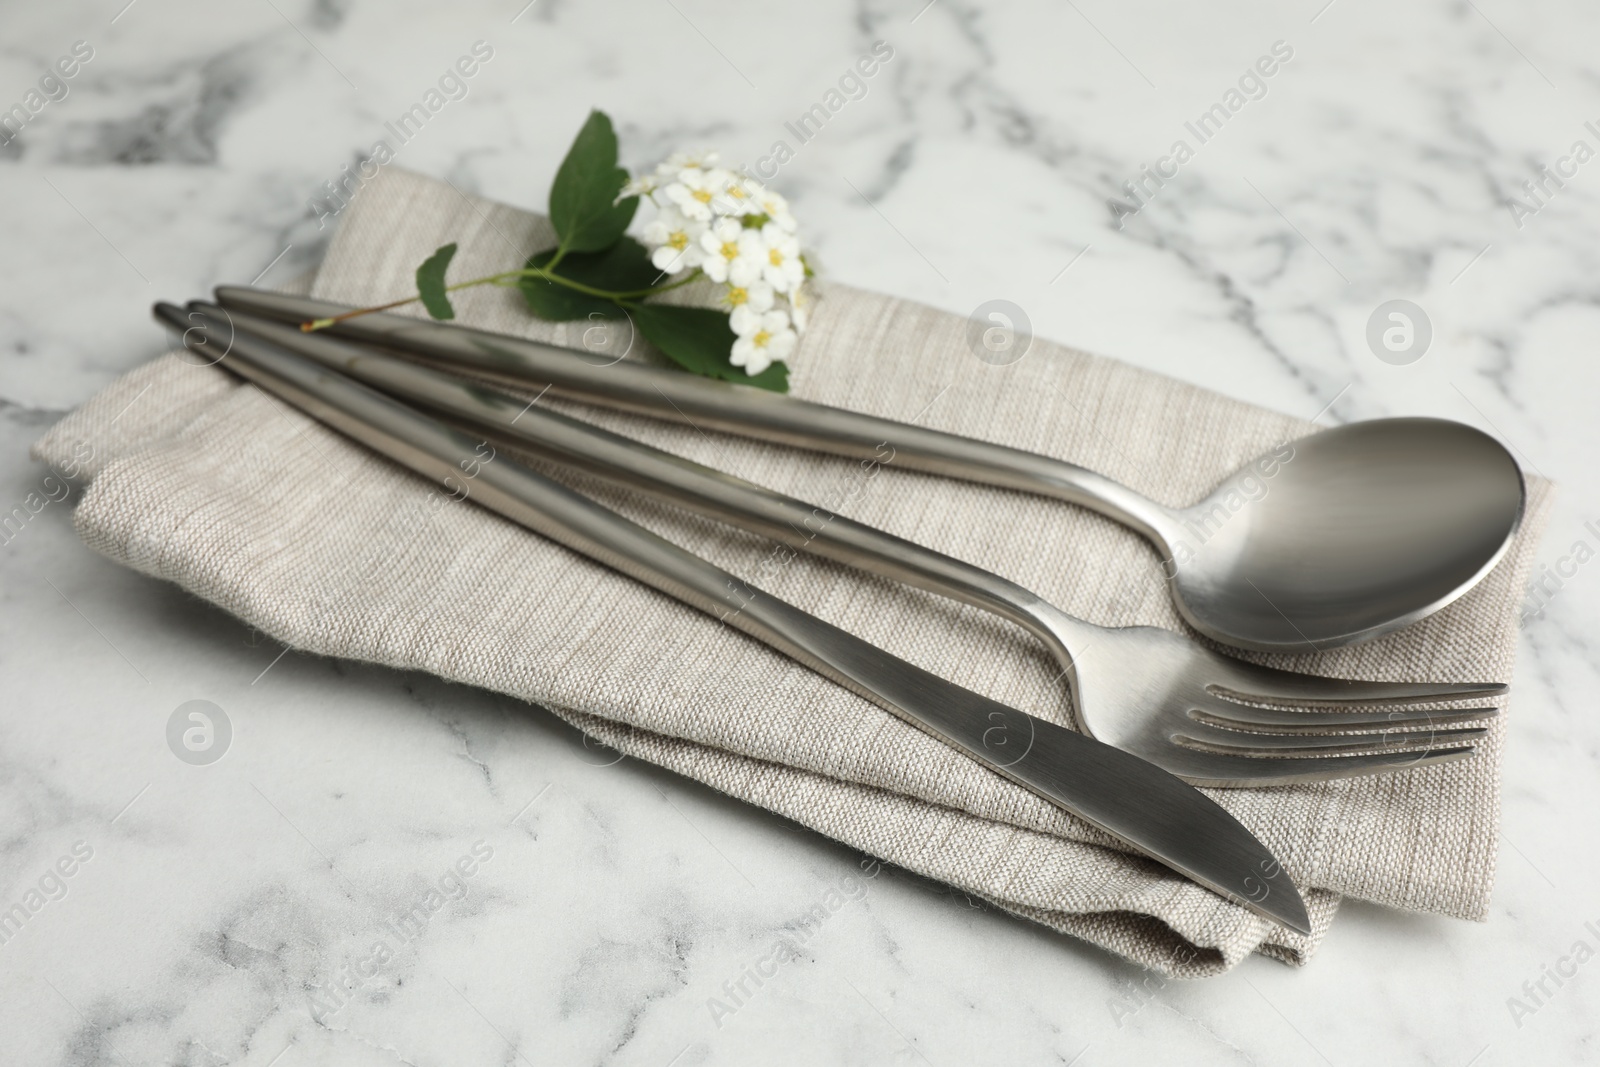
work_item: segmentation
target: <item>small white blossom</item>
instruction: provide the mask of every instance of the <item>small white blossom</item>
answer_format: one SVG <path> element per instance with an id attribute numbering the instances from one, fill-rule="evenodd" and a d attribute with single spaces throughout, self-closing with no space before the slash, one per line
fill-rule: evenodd
<path id="1" fill-rule="evenodd" d="M 730 272 L 730 277 L 739 285 L 758 278 L 770 285 L 779 293 L 786 291 L 787 287 L 774 281 L 774 276 L 769 270 L 772 254 L 765 231 L 747 227 L 738 235 L 739 255 Z"/>
<path id="2" fill-rule="evenodd" d="M 668 202 L 688 218 L 708 223 L 713 217 L 712 205 L 726 180 L 721 175 L 728 173 L 700 168 L 685 168 L 678 172 L 676 179 L 661 190 Z"/>
<path id="3" fill-rule="evenodd" d="M 804 280 L 805 272 L 797 239 L 773 223 L 769 223 L 761 228 L 758 251 L 756 241 L 749 242 L 751 257 L 761 264 L 761 277 L 781 293 L 790 292 Z"/>
<path id="4" fill-rule="evenodd" d="M 726 175 L 713 203 L 713 209 L 719 214 L 739 218 L 760 213 L 761 209 L 758 201 L 759 185 L 735 172 L 723 171 L 718 176 Z"/>
<path id="5" fill-rule="evenodd" d="M 733 365 L 743 368 L 748 375 L 759 375 L 774 362 L 785 361 L 797 343 L 797 334 L 790 328 L 788 317 L 783 311 L 773 310 L 761 314 L 754 330 L 738 337 L 732 348 L 730 360 Z"/>
<path id="6" fill-rule="evenodd" d="M 650 260 L 657 269 L 671 273 L 701 265 L 705 257 L 705 251 L 699 240 L 707 228 L 707 224 L 687 217 L 671 207 L 662 209 L 656 218 L 645 229 L 643 237 L 646 244 L 655 247 Z"/>
<path id="7" fill-rule="evenodd" d="M 729 285 L 722 302 L 731 309 L 730 324 L 735 333 L 741 335 L 752 332 L 758 327 L 760 316 L 774 307 L 775 295 L 771 286 L 761 281 L 756 281 L 747 286 Z M 741 323 L 746 324 L 746 328 L 741 329 Z"/>
<path id="8" fill-rule="evenodd" d="M 762 278 L 762 265 L 755 247 L 740 239 L 748 232 L 736 218 L 721 218 L 700 236 L 700 242 L 705 254 L 703 268 L 707 276 L 717 282 L 728 282 L 737 286 L 743 286 Z"/>
<path id="9" fill-rule="evenodd" d="M 772 223 L 790 234 L 797 233 L 798 225 L 789 208 L 788 202 L 782 195 L 762 186 L 757 193 L 755 199 L 762 212 L 768 216 Z"/>
<path id="10" fill-rule="evenodd" d="M 658 176 L 653 174 L 643 174 L 632 177 L 624 184 L 617 197 L 617 201 L 633 196 L 646 196 L 654 192 L 659 183 Z"/>
<path id="11" fill-rule="evenodd" d="M 682 171 L 693 169 L 708 170 L 716 166 L 720 157 L 717 152 L 675 152 L 656 167 L 656 174 L 662 183 L 677 179 Z"/>

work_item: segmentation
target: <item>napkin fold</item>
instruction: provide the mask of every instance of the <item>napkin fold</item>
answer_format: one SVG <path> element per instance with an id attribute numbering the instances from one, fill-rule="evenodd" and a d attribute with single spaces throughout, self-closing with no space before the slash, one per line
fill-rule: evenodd
<path id="1" fill-rule="evenodd" d="M 1303 964 L 1326 933 L 1341 895 L 1464 918 L 1485 917 L 1495 864 L 1503 715 L 1473 759 L 1391 775 L 1288 787 L 1208 791 L 1264 840 L 1304 890 L 1315 934 L 1297 935 L 1192 884 L 840 687 L 719 622 L 469 503 L 443 502 L 430 484 L 182 350 L 135 369 L 58 423 L 33 449 L 39 460 L 81 469 L 88 481 L 74 521 L 89 546 L 136 570 L 175 582 L 299 650 L 433 672 L 539 704 L 627 755 L 661 765 L 1017 914 L 1178 978 L 1222 973 L 1252 952 Z M 1167 504 L 1188 504 L 1245 461 L 1316 426 L 1037 338 L 1021 361 L 1001 368 L 974 357 L 963 317 L 874 293 L 827 286 L 792 365 L 795 396 L 1045 453 L 1091 467 Z M 882 466 L 868 473 L 857 462 L 546 399 L 555 408 L 893 532 L 1004 575 L 1070 612 L 1103 625 L 1156 625 L 1182 631 L 1149 544 L 1118 524 L 1062 503 Z M 954 682 L 1068 726 L 1067 691 L 1051 658 L 1020 629 L 977 610 L 806 556 L 633 494 L 562 473 L 568 484 L 756 585 Z M 555 243 L 546 219 L 389 167 L 349 207 L 310 289 L 313 296 L 361 306 L 412 292 L 414 267 L 442 243 L 460 243 L 452 277 L 483 276 Z M 1547 483 L 1530 478 L 1527 517 L 1508 555 L 1481 584 L 1442 612 L 1381 641 L 1312 656 L 1254 656 L 1258 661 L 1352 679 L 1511 680 L 1519 600 L 1550 494 Z M 622 323 L 549 324 L 530 317 L 514 291 L 483 286 L 454 296 L 460 322 L 531 338 L 652 358 Z"/>

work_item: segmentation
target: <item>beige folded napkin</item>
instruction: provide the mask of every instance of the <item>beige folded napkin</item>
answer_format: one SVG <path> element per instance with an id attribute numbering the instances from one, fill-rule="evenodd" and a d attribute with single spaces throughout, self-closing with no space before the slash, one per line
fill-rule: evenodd
<path id="1" fill-rule="evenodd" d="M 1486 914 L 1496 852 L 1502 719 L 1474 759 L 1405 773 L 1297 787 L 1211 791 L 1276 853 L 1304 891 L 1317 934 L 1300 937 L 1191 884 L 845 690 L 720 623 L 471 504 L 441 503 L 429 484 L 214 367 L 176 353 L 134 370 L 56 425 L 34 450 L 47 463 L 93 452 L 75 523 L 89 546 L 131 567 L 175 582 L 300 650 L 428 671 L 541 704 L 623 752 L 690 776 L 873 854 L 1171 975 L 1193 977 L 1222 972 L 1253 951 L 1303 963 L 1327 929 L 1342 893 L 1402 908 L 1480 919 Z M 793 392 L 801 397 L 1029 449 L 1087 465 L 1165 503 L 1188 504 L 1243 461 L 1315 427 L 1165 378 L 1037 339 L 1022 361 L 1000 368 L 974 358 L 962 316 L 835 285 L 825 291 L 793 365 Z M 1179 626 L 1149 544 L 1119 525 L 1065 504 L 886 467 L 868 479 L 854 462 L 562 403 L 561 409 L 992 569 L 1094 623 Z M 785 561 L 771 542 L 582 480 L 572 483 L 693 552 L 870 641 L 958 683 L 1056 722 L 1069 723 L 1066 689 L 1047 653 L 1019 629 L 973 609 L 805 556 Z M 460 242 L 452 279 L 486 275 L 554 242 L 544 219 L 390 167 L 353 200 L 311 289 L 316 296 L 358 305 L 408 294 L 415 266 L 441 243 Z M 1458 603 L 1398 635 L 1355 648 L 1274 663 L 1334 675 L 1374 679 L 1511 680 L 1519 594 L 1550 494 L 1535 479 L 1522 534 L 1501 566 Z M 457 294 L 461 322 L 574 345 L 591 323 L 556 325 L 532 319 L 514 291 L 485 287 Z"/>

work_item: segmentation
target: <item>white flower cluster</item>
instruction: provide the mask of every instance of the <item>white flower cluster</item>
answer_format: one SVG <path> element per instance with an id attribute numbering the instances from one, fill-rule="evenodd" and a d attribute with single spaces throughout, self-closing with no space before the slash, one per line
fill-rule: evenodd
<path id="1" fill-rule="evenodd" d="M 755 180 L 718 165 L 716 153 L 696 156 L 678 153 L 628 184 L 622 195 L 648 195 L 659 211 L 642 235 L 657 268 L 670 274 L 696 269 L 725 288 L 723 303 L 731 308 L 730 325 L 737 336 L 730 361 L 752 375 L 761 374 L 771 363 L 788 359 L 805 327 L 809 295 L 805 286 L 806 270 L 797 236 L 797 224 L 785 199 Z"/>

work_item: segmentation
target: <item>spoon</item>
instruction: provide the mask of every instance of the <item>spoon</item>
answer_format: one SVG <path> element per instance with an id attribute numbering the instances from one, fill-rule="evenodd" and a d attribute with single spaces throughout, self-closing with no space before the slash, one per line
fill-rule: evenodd
<path id="1" fill-rule="evenodd" d="M 1510 453 L 1490 436 L 1463 424 L 1430 418 L 1394 418 L 1350 424 L 1280 445 L 1238 469 L 1196 505 L 1169 508 L 1082 466 L 1026 451 L 673 370 L 463 327 L 374 312 L 329 326 L 337 335 L 385 346 L 450 369 L 668 420 L 1060 499 L 1095 511 L 1140 532 L 1158 549 L 1179 613 L 1195 630 L 1224 644 L 1263 651 L 1311 652 L 1367 640 L 1410 624 L 1457 599 L 1486 575 L 1506 551 L 1521 519 L 1526 492 L 1521 473 Z M 239 311 L 290 322 L 339 316 L 350 307 L 250 288 L 218 287 L 217 303 Z"/>

